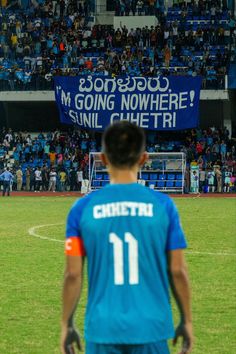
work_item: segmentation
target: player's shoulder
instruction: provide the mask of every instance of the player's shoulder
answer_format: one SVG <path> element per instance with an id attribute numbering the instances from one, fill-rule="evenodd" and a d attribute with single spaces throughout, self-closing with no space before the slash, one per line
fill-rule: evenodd
<path id="1" fill-rule="evenodd" d="M 98 189 L 97 191 L 93 191 L 88 194 L 87 194 L 80 198 L 75 201 L 71 208 L 71 210 L 75 211 L 79 211 L 85 208 L 95 197 L 99 191 Z"/>

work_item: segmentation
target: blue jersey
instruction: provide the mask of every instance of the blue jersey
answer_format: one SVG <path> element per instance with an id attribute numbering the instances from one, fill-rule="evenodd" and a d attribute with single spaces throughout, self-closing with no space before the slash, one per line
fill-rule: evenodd
<path id="1" fill-rule="evenodd" d="M 173 337 L 174 331 L 168 290 L 169 286 L 167 270 L 167 252 L 173 250 L 187 247 L 185 238 L 181 228 L 177 211 L 172 201 L 168 196 L 151 190 L 138 184 L 112 184 L 77 201 L 70 211 L 67 222 L 66 240 L 66 255 L 86 255 L 88 266 L 88 279 L 89 285 L 85 324 L 85 337 L 87 341 L 96 343 L 133 344 L 149 343 L 163 340 Z"/>

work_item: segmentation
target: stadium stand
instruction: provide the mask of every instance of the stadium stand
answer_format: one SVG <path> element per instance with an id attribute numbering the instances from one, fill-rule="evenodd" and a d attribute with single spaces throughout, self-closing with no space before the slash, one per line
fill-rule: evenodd
<path id="1" fill-rule="evenodd" d="M 15 176 L 13 189 L 17 189 L 17 172 L 20 168 L 23 174 L 22 187 L 25 190 L 35 190 L 35 169 L 40 168 L 45 178 L 41 185 L 41 190 L 48 190 L 49 186 L 50 172 L 53 168 L 57 173 L 56 189 L 59 191 L 69 190 L 73 191 L 81 188 L 81 171 L 84 180 L 88 178 L 88 153 L 92 151 L 99 151 L 101 143 L 100 138 L 100 133 L 95 135 L 81 130 L 73 130 L 66 132 L 55 131 L 51 132 L 34 134 L 18 132 L 13 132 L 11 129 L 6 131 L 3 127 L 0 133 L 0 172 L 7 167 L 11 168 Z M 198 165 L 202 173 L 200 186 L 202 192 L 205 185 L 208 185 L 208 176 L 217 169 L 223 174 L 221 181 L 221 186 L 217 190 L 217 175 L 214 174 L 214 191 L 231 192 L 236 192 L 236 150 L 235 141 L 229 139 L 229 132 L 225 129 L 210 128 L 206 130 L 194 129 L 180 133 L 178 132 L 165 134 L 155 133 L 148 133 L 147 138 L 148 146 L 147 150 L 150 152 L 165 152 L 180 151 L 185 152 L 187 160 L 187 169 L 192 165 Z M 142 175 L 147 185 L 153 184 L 157 187 L 178 185 L 181 181 L 178 182 L 181 178 L 180 174 L 168 174 L 168 176 L 159 173 L 151 176 L 147 173 Z M 99 186 L 108 183 L 107 176 L 98 173 L 95 183 Z M 27 185 L 27 175 L 29 180 Z M 186 181 L 187 186 L 190 181 Z M 188 193 L 188 188 L 184 190 Z M 64 177 L 61 181 L 61 175 Z"/>
<path id="2" fill-rule="evenodd" d="M 201 75 L 203 79 L 202 84 L 204 89 L 223 89 L 225 85 L 225 76 L 228 72 L 230 63 L 235 60 L 236 22 L 234 17 L 227 7 L 225 1 L 174 2 L 173 7 L 165 8 L 162 0 L 153 1 L 116 1 L 116 14 L 121 15 L 157 15 L 159 26 L 153 27 L 136 28 L 129 30 L 123 26 L 116 30 L 111 26 L 92 25 L 90 20 L 93 7 L 90 1 L 71 1 L 35 1 L 33 2 L 2 1 L 0 12 L 0 91 L 29 90 L 49 90 L 53 88 L 53 75 L 120 75 L 153 76 L 160 74 L 169 75 L 188 75 L 192 76 Z"/>

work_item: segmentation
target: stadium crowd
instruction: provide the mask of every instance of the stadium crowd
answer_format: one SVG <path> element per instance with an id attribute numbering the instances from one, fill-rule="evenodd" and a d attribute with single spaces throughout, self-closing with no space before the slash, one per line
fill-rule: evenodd
<path id="1" fill-rule="evenodd" d="M 35 134 L 16 132 L 3 128 L 0 133 L 0 173 L 9 167 L 14 176 L 12 190 L 41 191 L 73 191 L 77 190 L 81 191 L 81 187 L 84 180 L 88 179 L 89 167 L 89 152 L 101 150 L 101 137 L 99 133 L 89 133 L 85 131 L 76 129 L 65 132 L 58 131 Z M 231 140 L 227 129 L 210 128 L 205 130 L 194 129 L 183 132 L 174 132 L 164 133 L 148 132 L 147 137 L 147 152 L 174 152 L 181 151 L 186 154 L 187 168 L 185 184 L 185 192 L 189 192 L 190 180 L 190 166 L 199 166 L 200 173 L 199 178 L 200 191 L 203 191 L 206 186 L 211 187 L 210 192 L 236 192 L 236 146 L 235 141 Z"/>
<path id="2" fill-rule="evenodd" d="M 224 88 L 224 79 L 230 63 L 234 60 L 234 52 L 236 37 L 236 20 L 227 8 L 226 1 L 211 0 L 195 2 L 174 1 L 174 6 L 165 10 L 162 0 L 116 0 L 116 14 L 136 15 L 155 14 L 158 18 L 158 25 L 154 27 L 135 28 L 129 30 L 123 25 L 121 16 L 120 28 L 115 30 L 112 26 L 91 25 L 90 16 L 93 6 L 89 0 L 81 1 L 67 0 L 42 0 L 38 2 L 32 1 L 28 6 L 23 6 L 23 2 L 11 2 L 0 8 L 0 90 L 32 90 L 53 89 L 53 75 L 122 75 L 153 76 L 161 74 L 168 75 L 201 75 L 203 79 L 203 88 Z"/>

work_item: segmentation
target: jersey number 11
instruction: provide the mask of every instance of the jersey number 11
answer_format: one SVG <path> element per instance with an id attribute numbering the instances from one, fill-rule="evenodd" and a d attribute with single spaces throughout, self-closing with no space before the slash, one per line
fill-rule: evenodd
<path id="1" fill-rule="evenodd" d="M 109 241 L 113 244 L 114 264 L 114 283 L 117 285 L 124 285 L 124 242 L 128 244 L 128 258 L 129 280 L 129 284 L 134 285 L 139 283 L 138 257 L 138 242 L 132 234 L 126 231 L 125 233 L 124 241 L 119 238 L 119 236 L 114 233 L 109 233 Z"/>

